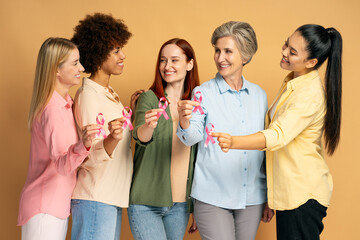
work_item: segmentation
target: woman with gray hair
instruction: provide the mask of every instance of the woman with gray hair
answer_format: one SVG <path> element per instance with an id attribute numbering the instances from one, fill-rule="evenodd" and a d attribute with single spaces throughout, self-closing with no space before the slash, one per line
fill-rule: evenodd
<path id="1" fill-rule="evenodd" d="M 264 165 L 264 153 L 260 151 L 249 150 L 224 153 L 213 142 L 210 132 L 217 131 L 241 135 L 254 133 L 264 129 L 264 119 L 267 109 L 267 100 L 266 93 L 258 86 L 246 80 L 243 75 L 243 67 L 249 63 L 257 48 L 256 34 L 248 23 L 231 21 L 221 25 L 214 31 L 211 41 L 214 48 L 214 60 L 218 71 L 216 77 L 193 89 L 193 99 L 178 102 L 179 122 L 177 134 L 183 143 L 189 146 L 199 143 L 198 148 L 191 196 L 194 202 L 194 214 L 202 239 L 255 239 L 261 217 L 264 222 L 270 221 L 274 212 L 268 208 L 266 202 L 266 179 Z"/>

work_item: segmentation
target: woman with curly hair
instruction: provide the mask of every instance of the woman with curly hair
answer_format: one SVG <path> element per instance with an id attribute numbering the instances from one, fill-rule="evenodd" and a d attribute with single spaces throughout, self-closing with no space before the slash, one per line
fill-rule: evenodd
<path id="1" fill-rule="evenodd" d="M 109 134 L 109 130 L 104 127 L 93 142 L 90 153 L 87 159 L 80 167 L 78 173 L 78 179 L 72 197 L 72 238 L 77 240 L 98 239 L 120 239 L 122 208 L 128 207 L 130 186 L 133 166 L 130 146 L 131 134 L 128 127 L 119 129 Z M 77 126 L 81 128 L 86 124 L 99 122 L 106 127 L 109 121 L 111 126 L 123 126 L 125 119 L 122 114 L 128 115 L 118 95 L 109 84 L 111 75 L 118 75 L 122 73 L 124 65 L 125 55 L 122 49 L 127 42 L 131 35 L 123 21 L 101 13 L 97 13 L 93 15 L 89 15 L 76 26 L 72 41 L 78 45 L 80 53 L 84 61 L 85 72 L 90 74 L 90 78 L 84 78 L 82 86 L 78 89 L 75 99 L 74 114 Z M 135 105 L 136 100 L 141 91 L 133 93 L 131 105 Z"/>

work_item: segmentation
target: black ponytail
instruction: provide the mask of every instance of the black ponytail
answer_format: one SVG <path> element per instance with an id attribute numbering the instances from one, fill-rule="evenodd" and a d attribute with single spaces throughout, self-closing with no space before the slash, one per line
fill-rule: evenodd
<path id="1" fill-rule="evenodd" d="M 340 137 L 341 115 L 342 76 L 342 38 L 339 32 L 333 28 L 326 29 L 319 25 L 307 24 L 309 25 L 304 25 L 297 29 L 304 38 L 307 43 L 307 50 L 309 54 L 308 59 L 316 58 L 318 62 L 314 69 L 318 69 L 327 58 L 328 60 L 325 78 L 326 101 L 327 109 L 324 125 L 325 146 L 329 155 L 332 155 L 338 145 Z"/>

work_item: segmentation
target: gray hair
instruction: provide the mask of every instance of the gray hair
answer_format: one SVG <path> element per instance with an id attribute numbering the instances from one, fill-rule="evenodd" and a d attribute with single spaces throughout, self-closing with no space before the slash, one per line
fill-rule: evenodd
<path id="1" fill-rule="evenodd" d="M 216 28 L 212 35 L 211 42 L 214 47 L 219 38 L 228 37 L 232 37 L 235 41 L 242 56 L 243 60 L 245 60 L 247 65 L 249 63 L 253 56 L 256 52 L 258 47 L 257 42 L 256 35 L 254 30 L 249 24 L 245 22 L 233 21 L 229 21 Z"/>

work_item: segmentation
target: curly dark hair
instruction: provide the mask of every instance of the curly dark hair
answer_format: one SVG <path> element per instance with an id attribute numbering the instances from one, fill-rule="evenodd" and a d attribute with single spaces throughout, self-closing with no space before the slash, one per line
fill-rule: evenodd
<path id="1" fill-rule="evenodd" d="M 123 47 L 132 35 L 128 30 L 127 26 L 124 24 L 123 20 L 113 18 L 111 14 L 96 13 L 93 15 L 86 15 L 85 19 L 79 21 L 79 24 L 74 29 L 75 32 L 71 40 L 74 43 L 78 46 L 81 58 L 81 62 L 85 69 L 85 73 L 95 74 L 98 70 L 102 63 L 106 61 L 111 50 L 112 50 L 117 46 Z"/>

